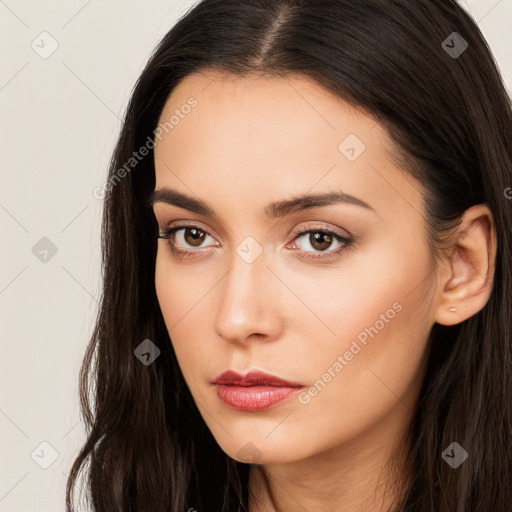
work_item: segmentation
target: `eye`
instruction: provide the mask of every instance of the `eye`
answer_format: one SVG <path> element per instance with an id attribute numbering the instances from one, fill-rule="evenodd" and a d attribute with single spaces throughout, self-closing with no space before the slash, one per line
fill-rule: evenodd
<path id="1" fill-rule="evenodd" d="M 197 253 L 203 243 L 208 237 L 213 238 L 208 232 L 194 225 L 182 225 L 161 229 L 158 238 L 167 240 L 171 250 L 177 257 L 184 257 L 191 256 Z M 197 250 L 186 250 L 187 247 L 195 248 Z M 184 249 L 178 248 L 181 246 L 186 248 Z"/>
<path id="2" fill-rule="evenodd" d="M 334 257 L 347 248 L 354 242 L 353 238 L 345 236 L 340 233 L 324 228 L 316 228 L 307 227 L 299 229 L 295 233 L 297 235 L 294 240 L 304 239 L 303 243 L 298 252 L 307 258 L 316 259 L 324 259 Z M 332 245 L 335 240 L 339 245 L 335 250 L 328 250 Z M 313 251 L 307 250 L 308 246 L 313 248 Z M 304 235 L 310 235 L 307 237 Z"/>
<path id="3" fill-rule="evenodd" d="M 305 258 L 316 259 L 326 259 L 335 257 L 354 242 L 354 238 L 345 236 L 340 233 L 322 227 L 320 228 L 304 227 L 295 231 L 293 241 L 297 240 L 304 239 L 303 243 L 299 245 L 298 253 Z M 180 225 L 161 229 L 158 238 L 167 240 L 172 253 L 179 258 L 192 257 L 202 252 L 207 247 L 204 244 L 208 237 L 213 238 L 208 231 L 194 225 Z M 335 242 L 339 243 L 338 247 L 333 250 L 328 250 Z M 308 250 L 308 244 L 314 250 L 312 251 Z M 214 246 L 219 246 L 218 242 Z"/>

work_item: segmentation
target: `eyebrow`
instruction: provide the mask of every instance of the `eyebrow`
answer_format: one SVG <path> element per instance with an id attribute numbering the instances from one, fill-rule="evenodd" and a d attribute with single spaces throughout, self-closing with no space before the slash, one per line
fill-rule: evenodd
<path id="1" fill-rule="evenodd" d="M 274 202 L 266 206 L 264 210 L 265 215 L 271 219 L 281 218 L 286 216 L 299 210 L 323 207 L 338 204 L 349 204 L 359 206 L 375 212 L 374 208 L 366 202 L 359 198 L 341 191 L 332 191 L 327 193 L 306 194 L 294 197 L 290 199 Z M 186 195 L 173 189 L 165 187 L 155 190 L 148 196 L 146 205 L 151 208 L 157 203 L 163 203 L 180 207 L 201 215 L 218 218 L 215 212 L 207 204 L 202 201 Z"/>

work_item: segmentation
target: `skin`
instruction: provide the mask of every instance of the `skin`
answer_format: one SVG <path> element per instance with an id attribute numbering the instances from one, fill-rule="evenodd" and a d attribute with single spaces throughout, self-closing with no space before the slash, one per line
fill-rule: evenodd
<path id="1" fill-rule="evenodd" d="M 421 185 L 391 162 L 392 145 L 385 130 L 369 116 L 351 106 L 306 77 L 269 78 L 255 75 L 243 77 L 204 69 L 185 78 L 168 99 L 160 118 L 163 123 L 193 95 L 198 105 L 155 144 L 156 189 L 169 187 L 207 203 L 218 215 L 212 218 L 158 201 L 153 208 L 160 227 L 191 223 L 210 234 L 195 244 L 189 229 L 177 232 L 175 242 L 178 249 L 197 251 L 192 258 L 179 259 L 170 251 L 169 240 L 159 239 L 155 279 L 158 299 L 183 375 L 201 414 L 220 447 L 232 458 L 247 462 L 252 455 L 250 511 L 343 510 L 386 510 L 396 495 L 394 482 L 408 472 L 400 466 L 395 476 L 385 465 L 395 450 L 408 448 L 399 437 L 411 420 L 423 377 L 428 336 L 435 322 L 449 325 L 461 322 L 483 308 L 491 293 L 496 244 L 492 214 L 484 204 L 469 208 L 453 238 L 452 249 L 439 258 L 437 272 L 428 245 Z M 356 353 L 307 404 L 294 397 L 262 412 L 235 411 L 219 399 L 210 380 L 229 368 L 243 374 L 255 368 L 304 385 L 307 391 L 346 353 L 358 336 L 394 307 L 402 306 Z M 306 193 L 342 190 L 370 204 L 374 211 L 349 203 L 296 211 L 281 219 L 267 219 L 263 213 L 266 204 Z M 297 227 L 326 228 L 356 238 L 354 243 L 332 258 L 309 260 L 307 254 L 331 254 L 342 245 L 335 238 L 324 243 L 325 251 L 307 234 L 293 235 Z M 367 148 L 352 162 L 338 148 L 348 134 L 355 134 Z M 263 251 L 249 264 L 236 250 L 249 235 L 255 240 L 249 251 Z"/>

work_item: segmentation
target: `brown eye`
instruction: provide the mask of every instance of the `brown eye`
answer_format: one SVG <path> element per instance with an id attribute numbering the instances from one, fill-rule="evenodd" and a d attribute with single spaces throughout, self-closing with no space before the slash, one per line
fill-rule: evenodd
<path id="1" fill-rule="evenodd" d="M 161 229 L 158 238 L 168 240 L 168 244 L 173 254 L 180 258 L 185 256 L 190 257 L 198 254 L 208 247 L 204 243 L 207 237 L 213 238 L 208 232 L 193 225 L 184 225 Z"/>
<path id="2" fill-rule="evenodd" d="M 184 229 L 183 237 L 186 243 L 194 247 L 200 247 L 206 236 L 205 232 L 199 229 L 190 227 Z"/>
<path id="3" fill-rule="evenodd" d="M 306 258 L 314 259 L 318 260 L 337 257 L 342 251 L 351 246 L 354 241 L 353 237 L 346 237 L 339 233 L 323 228 L 303 228 L 295 232 L 295 242 L 298 247 L 298 253 Z"/>
<path id="4" fill-rule="evenodd" d="M 312 247 L 320 251 L 324 251 L 328 249 L 331 245 L 333 241 L 333 237 L 327 233 L 323 232 L 311 232 L 309 237 L 309 241 Z"/>

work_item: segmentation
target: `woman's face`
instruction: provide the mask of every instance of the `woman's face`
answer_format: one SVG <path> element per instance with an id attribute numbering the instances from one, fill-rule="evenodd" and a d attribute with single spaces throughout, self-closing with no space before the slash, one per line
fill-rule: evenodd
<path id="1" fill-rule="evenodd" d="M 234 459 L 265 464 L 299 461 L 337 447 L 352 447 L 395 434 L 411 414 L 423 378 L 422 365 L 433 320 L 437 287 L 428 245 L 420 186 L 390 161 L 391 142 L 379 124 L 306 78 L 239 77 L 210 71 L 187 76 L 174 91 L 163 109 L 155 148 L 156 190 L 171 189 L 178 193 L 155 197 L 154 210 L 160 229 L 182 227 L 169 237 L 158 241 L 155 282 L 159 302 L 180 367 L 201 415 L 222 449 Z M 254 388 L 213 384 L 213 379 L 229 369 L 242 375 L 258 370 L 300 385 L 295 388 L 275 387 Z M 294 207 L 287 202 L 302 196 L 312 196 Z M 177 194 L 190 197 L 190 201 L 177 201 Z M 195 212 L 196 201 L 207 207 Z M 328 194 L 333 196 L 318 200 L 314 196 Z M 192 252 L 183 258 L 180 251 Z"/>

